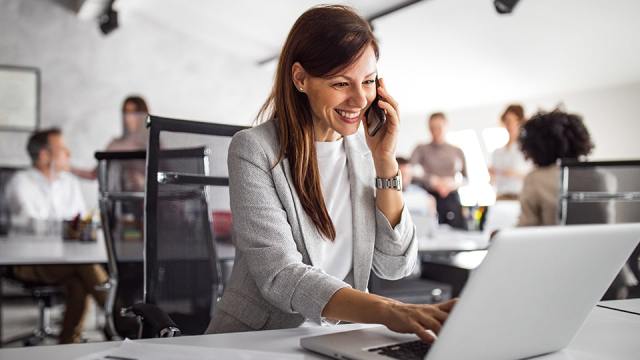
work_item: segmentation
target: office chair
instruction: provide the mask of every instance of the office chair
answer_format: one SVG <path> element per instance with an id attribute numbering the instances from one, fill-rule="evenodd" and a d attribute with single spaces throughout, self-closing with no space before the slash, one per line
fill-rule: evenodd
<path id="1" fill-rule="evenodd" d="M 414 304 L 432 304 L 442 302 L 448 300 L 452 297 L 452 286 L 444 283 L 420 278 L 420 274 L 397 280 L 388 280 L 380 278 L 372 272 L 369 281 L 368 288 L 371 293 L 397 300 L 405 303 Z"/>
<path id="2" fill-rule="evenodd" d="M 18 335 L 2 342 L 2 346 L 20 342 L 27 346 L 36 345 L 41 343 L 48 338 L 57 338 L 57 333 L 55 333 L 51 326 L 51 308 L 59 302 L 63 295 L 61 287 L 37 282 L 26 281 L 16 277 L 11 267 L 7 267 L 2 270 L 0 278 L 5 279 L 15 284 L 37 303 L 38 311 L 38 318 L 36 327 L 29 333 Z M 5 201 L 5 194 L 6 186 L 14 174 L 24 168 L 16 167 L 0 167 L 0 211 L 9 213 L 9 208 Z M 10 221 L 9 216 L 5 216 L 4 220 L 8 223 L 2 225 L 8 231 Z"/>
<path id="3" fill-rule="evenodd" d="M 99 204 L 103 231 L 108 257 L 107 266 L 110 280 L 103 287 L 108 293 L 104 311 L 106 316 L 105 335 L 110 340 L 122 338 L 137 338 L 139 333 L 139 323 L 135 318 L 122 314 L 121 310 L 143 300 L 143 251 L 144 247 L 143 236 L 143 224 L 146 151 L 109 152 L 96 152 L 95 157 L 98 161 Z"/>
<path id="4" fill-rule="evenodd" d="M 561 164 L 561 185 L 559 222 L 564 225 L 583 224 L 640 222 L 640 161 L 635 160 L 627 161 L 613 161 L 583 162 L 572 160 L 563 160 Z M 631 254 L 627 263 L 608 290 L 603 299 L 625 298 L 629 286 L 638 288 L 637 284 L 640 279 L 640 245 Z"/>
<path id="5" fill-rule="evenodd" d="M 203 334 L 208 326 L 215 303 L 223 291 L 223 283 L 214 238 L 212 215 L 213 211 L 228 208 L 228 176 L 226 164 L 227 149 L 232 136 L 243 127 L 179 120 L 150 116 L 147 121 L 149 136 L 147 155 L 145 202 L 144 303 L 156 306 L 167 314 L 176 323 L 163 331 L 165 335 L 176 335 L 178 330 L 182 335 Z M 141 319 L 143 324 L 142 337 L 150 336 L 158 332 L 158 326 Z"/>

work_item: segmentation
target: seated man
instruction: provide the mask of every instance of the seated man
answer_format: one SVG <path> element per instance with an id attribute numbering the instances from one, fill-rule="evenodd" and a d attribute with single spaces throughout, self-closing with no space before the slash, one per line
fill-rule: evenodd
<path id="1" fill-rule="evenodd" d="M 59 222 L 85 212 L 85 206 L 77 179 L 69 173 L 69 151 L 65 144 L 60 130 L 55 128 L 36 132 L 29 138 L 27 149 L 33 165 L 31 169 L 16 174 L 7 185 L 6 196 L 12 215 L 12 226 L 28 227 L 38 223 Z M 104 283 L 108 280 L 108 276 L 100 265 L 57 265 L 35 266 L 18 266 L 13 269 L 16 277 L 24 281 L 64 286 L 66 297 L 66 306 L 61 333 L 59 339 L 60 343 L 68 343 L 77 342 L 80 338 L 83 317 L 86 311 L 88 297 L 90 293 L 101 307 L 105 305 L 106 293 L 96 290 L 96 286 Z"/>

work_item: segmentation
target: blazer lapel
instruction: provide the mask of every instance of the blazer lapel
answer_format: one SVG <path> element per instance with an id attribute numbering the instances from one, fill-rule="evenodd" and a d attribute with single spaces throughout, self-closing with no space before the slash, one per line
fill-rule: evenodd
<path id="1" fill-rule="evenodd" d="M 310 261 L 312 265 L 316 266 L 321 263 L 318 258 L 319 254 L 319 246 L 322 241 L 326 241 L 318 231 L 313 223 L 302 207 L 301 203 L 296 191 L 290 169 L 290 164 L 287 158 L 284 158 L 280 164 L 287 180 L 294 204 L 296 215 L 301 232 L 302 239 Z"/>
<path id="2" fill-rule="evenodd" d="M 353 265 L 354 287 L 364 291 L 367 287 L 371 269 L 375 240 L 375 199 L 372 185 L 375 174 L 372 167 L 371 153 L 362 139 L 357 134 L 345 138 L 345 143 L 351 195 L 353 230 Z"/>

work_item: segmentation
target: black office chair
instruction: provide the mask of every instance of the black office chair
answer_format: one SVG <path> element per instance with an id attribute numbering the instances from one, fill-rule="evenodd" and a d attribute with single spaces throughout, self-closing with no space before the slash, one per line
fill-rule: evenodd
<path id="1" fill-rule="evenodd" d="M 31 331 L 24 334 L 17 335 L 7 340 L 3 341 L 3 346 L 15 343 L 21 343 L 25 346 L 33 346 L 41 344 L 46 338 L 54 339 L 58 339 L 58 333 L 53 330 L 51 322 L 51 311 L 52 307 L 60 303 L 64 295 L 61 288 L 57 286 L 36 282 L 26 281 L 17 277 L 14 273 L 12 268 L 7 268 L 2 276 L 10 282 L 15 284 L 28 293 L 31 298 L 36 302 L 38 309 L 38 318 L 36 327 Z"/>
<path id="2" fill-rule="evenodd" d="M 139 333 L 139 324 L 137 319 L 121 315 L 121 310 L 129 307 L 143 300 L 144 267 L 143 262 L 144 237 L 143 230 L 146 151 L 128 151 L 124 152 L 96 152 L 95 157 L 98 161 L 99 202 L 103 232 L 107 249 L 108 259 L 107 266 L 110 278 L 104 288 L 108 293 L 105 309 L 106 320 L 105 335 L 110 340 L 121 338 L 137 338 Z"/>
<path id="3" fill-rule="evenodd" d="M 14 272 L 12 267 L 6 267 L 0 270 L 0 279 L 5 280 L 15 285 L 26 294 L 20 294 L 19 297 L 27 296 L 31 298 L 36 302 L 38 309 L 38 318 L 36 327 L 32 331 L 25 334 L 18 335 L 4 341 L 1 345 L 6 345 L 14 343 L 22 343 L 28 346 L 40 344 L 47 338 L 58 338 L 51 326 L 51 308 L 62 301 L 63 293 L 61 287 L 36 282 L 26 281 L 17 277 Z M 5 192 L 7 184 L 15 173 L 24 169 L 17 167 L 0 167 L 0 223 L 0 236 L 7 235 L 10 225 L 10 210 L 5 198 Z"/>
<path id="4" fill-rule="evenodd" d="M 432 304 L 442 302 L 448 300 L 452 297 L 452 286 L 444 283 L 420 278 L 420 274 L 397 280 L 388 280 L 380 278 L 372 272 L 370 276 L 368 287 L 371 293 L 379 295 L 406 303 L 413 304 Z"/>
<path id="5" fill-rule="evenodd" d="M 228 196 L 228 178 L 226 164 L 227 149 L 231 136 L 244 127 L 170 119 L 150 116 L 147 122 L 149 129 L 149 140 L 147 154 L 145 201 L 144 305 L 139 304 L 131 308 L 129 313 L 137 316 L 142 324 L 141 337 L 204 334 L 210 319 L 215 304 L 223 290 L 223 283 L 214 240 L 216 236 L 213 231 L 212 210 L 224 208 L 224 195 Z M 164 322 L 149 319 L 140 310 L 145 306 L 155 306 L 168 315 Z"/>
<path id="6" fill-rule="evenodd" d="M 559 219 L 561 224 L 567 225 L 580 224 L 613 223 L 621 223 L 640 222 L 640 161 L 636 160 L 626 161 L 612 161 L 584 162 L 572 160 L 566 160 L 561 162 L 561 184 L 560 209 Z M 604 300 L 628 297 L 627 292 L 634 296 L 640 296 L 640 288 L 636 284 L 635 289 L 628 289 L 632 283 L 640 280 L 640 245 L 631 254 L 626 266 L 616 278 L 603 298 Z"/>

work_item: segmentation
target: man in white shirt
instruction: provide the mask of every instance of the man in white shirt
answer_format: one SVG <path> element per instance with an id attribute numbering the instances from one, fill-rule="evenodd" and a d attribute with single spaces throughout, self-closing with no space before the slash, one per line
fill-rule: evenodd
<path id="1" fill-rule="evenodd" d="M 7 185 L 6 198 L 12 213 L 12 226 L 33 230 L 36 223 L 59 222 L 85 212 L 85 206 L 77 179 L 70 174 L 70 153 L 59 129 L 54 128 L 33 133 L 28 141 L 27 148 L 33 167 L 14 176 Z M 24 281 L 64 286 L 66 298 L 66 308 L 59 340 L 61 344 L 79 341 L 82 328 L 82 321 L 85 313 L 89 294 L 93 296 L 100 306 L 104 306 L 106 294 L 95 289 L 99 285 L 105 283 L 109 278 L 100 265 L 76 265 L 18 266 L 13 269 L 16 277 Z"/>

